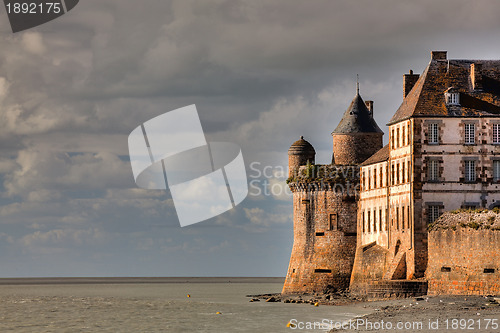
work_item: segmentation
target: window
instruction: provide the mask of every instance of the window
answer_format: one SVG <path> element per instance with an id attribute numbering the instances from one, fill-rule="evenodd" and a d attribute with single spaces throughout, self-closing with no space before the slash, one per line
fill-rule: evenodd
<path id="1" fill-rule="evenodd" d="M 405 209 L 403 205 L 401 212 L 401 216 L 402 230 L 406 229 L 405 228 Z"/>
<path id="2" fill-rule="evenodd" d="M 407 206 L 407 228 L 410 229 L 411 218 L 410 211 L 410 206 Z"/>
<path id="3" fill-rule="evenodd" d="M 392 171 L 392 184 L 396 183 L 395 182 L 395 169 L 394 164 L 391 165 Z"/>
<path id="4" fill-rule="evenodd" d="M 494 160 L 493 163 L 493 179 L 495 182 L 500 181 L 500 160 Z"/>
<path id="5" fill-rule="evenodd" d="M 374 219 L 373 228 L 374 232 L 377 232 L 377 220 L 376 218 L 377 212 L 378 211 L 374 210 L 374 217 L 373 221 Z M 380 216 L 379 217 L 380 219 Z"/>
<path id="6" fill-rule="evenodd" d="M 362 223 L 363 233 L 367 232 L 366 231 L 365 216 L 365 211 L 363 211 L 362 216 Z"/>
<path id="7" fill-rule="evenodd" d="M 330 218 L 329 225 L 330 223 L 329 230 L 338 230 L 337 215 L 338 214 L 330 214 Z"/>
<path id="8" fill-rule="evenodd" d="M 446 104 L 449 105 L 460 105 L 459 97 L 459 93 L 457 92 L 448 92 L 445 94 L 446 98 Z"/>
<path id="9" fill-rule="evenodd" d="M 396 166 L 396 179 L 395 183 L 398 184 L 399 184 L 399 176 L 400 170 L 399 163 L 397 163 Z"/>
<path id="10" fill-rule="evenodd" d="M 371 232 L 371 211 L 368 211 L 367 219 L 368 227 L 368 232 Z"/>
<path id="11" fill-rule="evenodd" d="M 467 123 L 465 124 L 464 125 L 464 135 L 465 135 L 464 139 L 464 143 L 467 144 L 474 144 L 475 142 L 475 125 L 472 123 Z"/>
<path id="12" fill-rule="evenodd" d="M 408 122 L 407 129 L 407 144 L 410 144 L 411 138 L 410 125 Z"/>
<path id="13" fill-rule="evenodd" d="M 399 148 L 400 146 L 400 131 L 398 127 L 396 130 L 396 148 Z"/>
<path id="14" fill-rule="evenodd" d="M 439 128 L 437 123 L 432 123 L 428 125 L 428 143 L 431 144 L 439 144 Z"/>
<path id="15" fill-rule="evenodd" d="M 368 178 L 367 180 L 368 184 L 367 189 L 370 190 L 371 186 L 371 169 L 369 169 L 368 172 Z"/>
<path id="16" fill-rule="evenodd" d="M 495 144 L 500 144 L 500 124 L 493 124 L 493 134 L 492 143 Z"/>
<path id="17" fill-rule="evenodd" d="M 428 221 L 429 223 L 433 223 L 440 215 L 439 206 L 437 205 L 429 205 L 428 208 Z"/>
<path id="18" fill-rule="evenodd" d="M 403 162 L 402 177 L 402 181 L 404 182 L 409 181 L 406 178 L 406 170 L 407 162 L 405 161 Z"/>
<path id="19" fill-rule="evenodd" d="M 468 182 L 475 182 L 476 180 L 476 170 L 475 172 L 476 161 L 470 160 L 466 160 L 465 162 L 464 160 L 465 166 L 465 181 Z"/>
<path id="20" fill-rule="evenodd" d="M 399 207 L 396 207 L 396 229 L 399 230 Z"/>
<path id="21" fill-rule="evenodd" d="M 382 210 L 380 207 L 379 212 L 379 231 L 382 231 Z"/>
<path id="22" fill-rule="evenodd" d="M 428 163 L 428 180 L 431 181 L 438 181 L 439 173 L 439 161 L 437 160 L 429 160 Z"/>
<path id="23" fill-rule="evenodd" d="M 384 168 L 380 167 L 379 172 L 379 177 L 380 187 L 384 186 L 383 185 L 383 169 Z"/>
<path id="24" fill-rule="evenodd" d="M 404 147 L 407 143 L 405 131 L 405 127 L 402 127 L 402 144 Z"/>

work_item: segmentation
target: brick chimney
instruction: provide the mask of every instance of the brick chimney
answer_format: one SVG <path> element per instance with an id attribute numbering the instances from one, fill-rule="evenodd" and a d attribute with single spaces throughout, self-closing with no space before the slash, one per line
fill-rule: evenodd
<path id="1" fill-rule="evenodd" d="M 482 78 L 482 64 L 474 63 L 473 62 L 470 66 L 470 76 L 473 89 L 473 90 L 477 91 L 483 89 Z"/>
<path id="2" fill-rule="evenodd" d="M 365 101 L 365 104 L 371 116 L 373 117 L 373 106 L 374 102 L 372 100 L 369 100 Z"/>
<path id="3" fill-rule="evenodd" d="M 431 59 L 434 60 L 447 60 L 447 51 L 431 51 Z"/>
<path id="4" fill-rule="evenodd" d="M 406 97 L 413 87 L 419 78 L 419 74 L 414 74 L 412 70 L 411 71 L 410 69 L 409 74 L 404 74 L 403 77 L 404 78 L 403 87 L 404 97 Z"/>

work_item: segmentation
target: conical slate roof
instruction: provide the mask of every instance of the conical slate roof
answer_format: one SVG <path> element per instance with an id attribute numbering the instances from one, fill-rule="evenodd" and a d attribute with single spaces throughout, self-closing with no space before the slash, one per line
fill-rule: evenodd
<path id="1" fill-rule="evenodd" d="M 332 134 L 341 134 L 364 133 L 383 133 L 377 124 L 368 110 L 361 96 L 357 93 L 349 107 L 344 114 L 339 124 Z"/>

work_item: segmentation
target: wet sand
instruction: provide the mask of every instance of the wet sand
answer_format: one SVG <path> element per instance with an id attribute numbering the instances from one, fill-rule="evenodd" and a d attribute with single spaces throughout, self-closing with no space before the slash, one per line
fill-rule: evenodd
<path id="1" fill-rule="evenodd" d="M 397 331 L 426 333 L 431 332 L 500 332 L 500 297 L 470 296 L 425 296 L 418 298 L 366 302 L 363 307 L 374 312 L 352 321 L 342 329 L 333 329 L 329 332 L 353 331 L 360 332 L 393 332 Z"/>

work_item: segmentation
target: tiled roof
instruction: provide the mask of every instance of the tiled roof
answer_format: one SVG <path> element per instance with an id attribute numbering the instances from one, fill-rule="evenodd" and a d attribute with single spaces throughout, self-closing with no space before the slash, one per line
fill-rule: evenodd
<path id="1" fill-rule="evenodd" d="M 369 165 L 381 162 L 386 161 L 389 159 L 389 145 L 386 145 L 362 163 L 360 165 L 362 166 Z"/>
<path id="2" fill-rule="evenodd" d="M 382 130 L 378 126 L 370 113 L 367 108 L 363 100 L 358 93 L 356 95 L 348 108 L 345 112 L 339 124 L 332 134 L 341 134 L 364 133 L 376 132 L 377 133 L 382 133 Z"/>
<path id="3" fill-rule="evenodd" d="M 433 59 L 429 64 L 401 105 L 389 122 L 389 125 L 410 117 L 427 116 L 500 116 L 500 60 L 459 60 Z M 444 92 L 451 87 L 458 89 L 460 96 L 460 107 L 448 107 L 445 103 Z M 481 69 L 480 77 L 483 88 L 474 90 L 471 78 L 471 64 L 479 65 Z"/>

